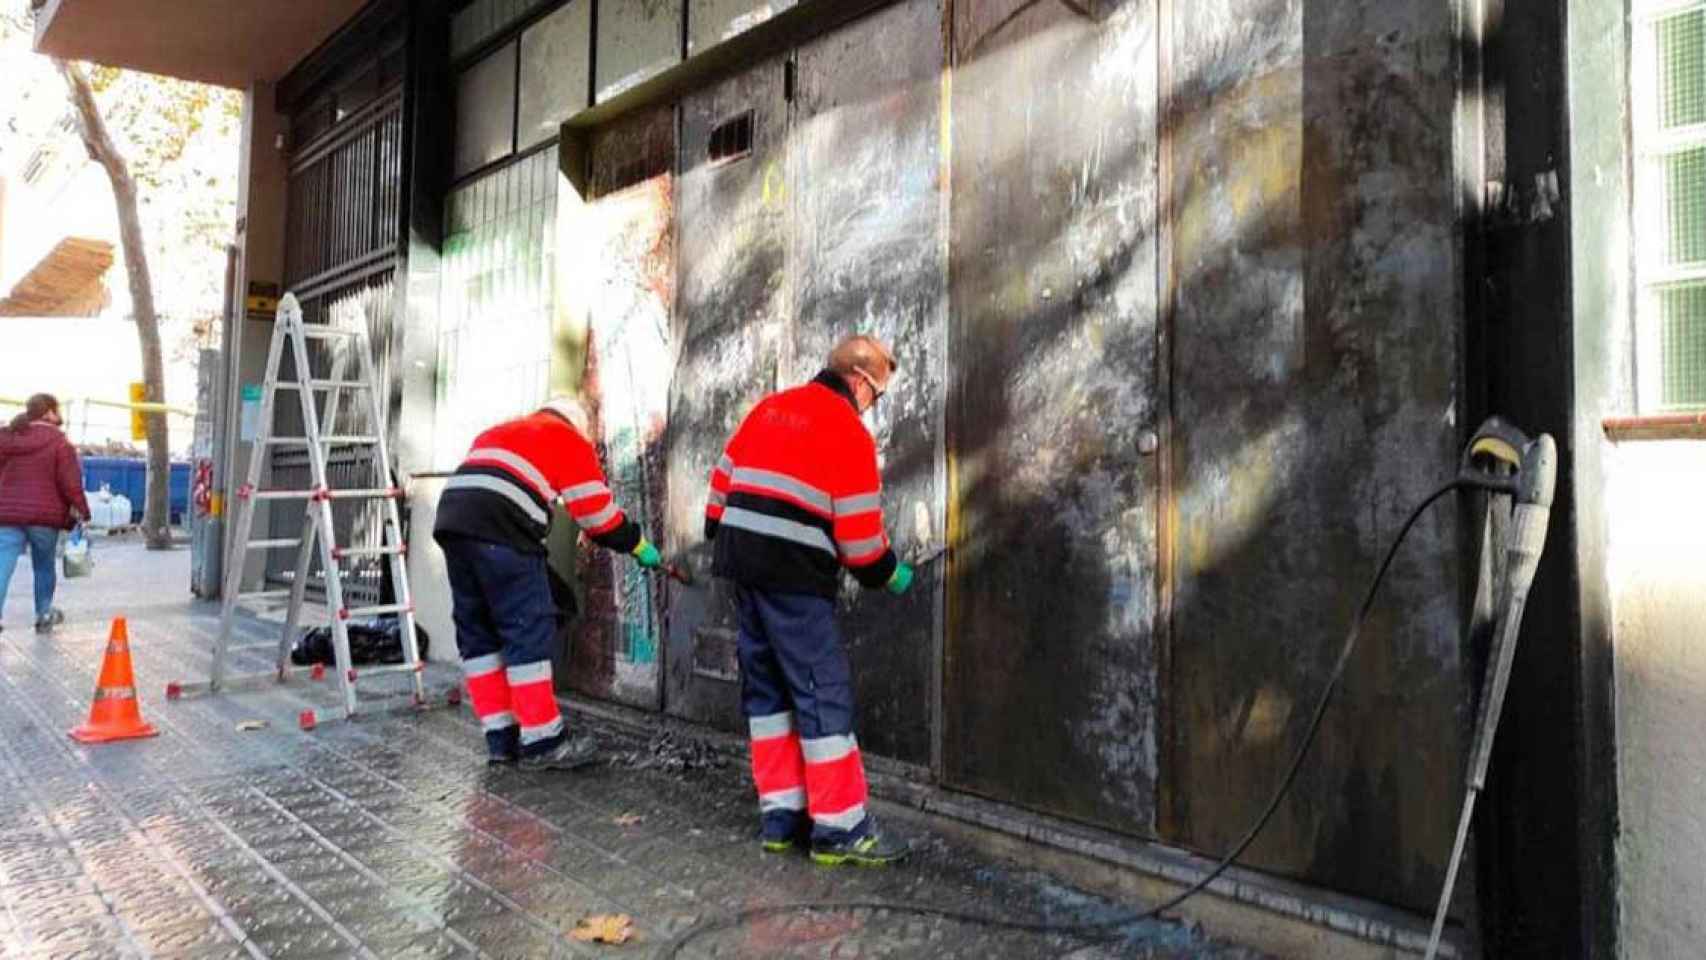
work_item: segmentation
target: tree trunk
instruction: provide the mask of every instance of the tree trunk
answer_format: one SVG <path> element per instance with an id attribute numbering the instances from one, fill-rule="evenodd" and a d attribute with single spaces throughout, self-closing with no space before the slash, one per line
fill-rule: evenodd
<path id="1" fill-rule="evenodd" d="M 89 157 L 104 168 L 113 191 L 139 343 L 147 401 L 162 404 L 165 399 L 161 339 L 137 203 L 136 189 L 126 161 L 111 139 L 85 74 L 77 65 L 55 58 L 55 63 L 67 83 L 79 125 L 79 131 Z M 165 413 L 145 414 L 148 455 L 143 530 L 149 550 L 170 548 L 169 505 L 170 468 L 167 423 Z"/>

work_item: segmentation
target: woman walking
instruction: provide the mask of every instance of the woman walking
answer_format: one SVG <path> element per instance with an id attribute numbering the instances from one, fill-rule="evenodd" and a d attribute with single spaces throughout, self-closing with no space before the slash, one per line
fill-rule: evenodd
<path id="1" fill-rule="evenodd" d="M 52 605 L 56 585 L 55 556 L 59 533 L 91 515 L 83 489 L 81 468 L 75 449 L 63 432 L 58 400 L 50 394 L 38 394 L 28 399 L 25 411 L 0 430 L 0 601 L 4 597 L 18 562 L 26 547 L 31 555 L 34 578 L 35 627 L 38 632 L 49 632 L 65 617 Z"/>

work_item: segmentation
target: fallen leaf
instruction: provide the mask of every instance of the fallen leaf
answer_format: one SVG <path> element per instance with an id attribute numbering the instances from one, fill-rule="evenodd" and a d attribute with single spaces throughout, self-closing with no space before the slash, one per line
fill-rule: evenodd
<path id="1" fill-rule="evenodd" d="M 263 720 L 245 720 L 237 723 L 236 729 L 241 732 L 248 732 L 266 729 L 269 725 L 267 721 Z"/>
<path id="2" fill-rule="evenodd" d="M 606 915 L 600 914 L 587 917 L 579 921 L 569 935 L 574 939 L 581 942 L 599 942 L 609 944 L 621 944 L 627 942 L 634 934 L 631 917 L 627 915 Z"/>
<path id="3" fill-rule="evenodd" d="M 615 818 L 614 823 L 619 826 L 624 827 L 636 826 L 644 821 L 644 817 L 640 815 L 632 813 L 628 813 Z"/>

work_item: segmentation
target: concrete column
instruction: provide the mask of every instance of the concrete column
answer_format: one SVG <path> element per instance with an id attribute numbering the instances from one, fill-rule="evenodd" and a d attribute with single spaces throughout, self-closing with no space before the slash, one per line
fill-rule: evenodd
<path id="1" fill-rule="evenodd" d="M 417 623 L 430 634 L 429 660 L 454 663 L 458 660 L 444 557 L 431 535 L 444 478 L 433 473 L 445 467 L 445 455 L 435 449 L 441 255 L 444 200 L 450 177 L 451 110 L 447 105 L 455 103 L 449 67 L 449 5 L 447 0 L 418 0 L 411 9 L 409 66 L 404 103 L 406 123 L 404 257 L 399 273 L 398 330 L 402 394 L 394 456 L 407 495 L 410 519 L 408 571 L 417 609 Z"/>
<path id="2" fill-rule="evenodd" d="M 263 381 L 273 318 L 271 311 L 248 312 L 245 301 L 249 292 L 283 290 L 288 180 L 287 119 L 274 110 L 275 90 L 271 82 L 256 82 L 246 90 L 239 162 L 240 170 L 236 243 L 239 251 L 234 328 L 226 332 L 226 435 L 218 439 L 223 465 L 222 480 L 228 532 L 235 513 L 234 493 L 247 475 L 253 445 L 241 441 L 243 385 L 259 386 Z M 244 589 L 253 589 L 264 572 L 264 557 L 259 553 L 244 557 Z M 256 529 L 265 529 L 266 505 L 256 512 Z"/>

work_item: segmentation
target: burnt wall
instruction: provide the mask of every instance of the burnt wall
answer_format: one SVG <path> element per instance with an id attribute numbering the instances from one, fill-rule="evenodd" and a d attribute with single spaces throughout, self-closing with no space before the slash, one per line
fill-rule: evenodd
<path id="1" fill-rule="evenodd" d="M 1165 837 L 1211 852 L 1231 844 L 1260 809 L 1289 763 L 1375 564 L 1413 504 L 1453 474 L 1458 436 L 1461 334 L 1452 126 L 1456 101 L 1453 12 L 1449 4 L 1339 0 L 1210 0 L 1173 4 L 1171 104 L 1172 305 L 1174 577 Z M 1414 909 L 1432 904 L 1449 850 L 1459 794 L 1468 687 L 1462 645 L 1458 516 L 1447 505 L 1420 523 L 1393 570 L 1299 782 L 1245 861 Z"/>
<path id="2" fill-rule="evenodd" d="M 677 259 L 658 276 L 633 268 L 633 284 L 674 297 L 660 356 L 640 363 L 668 396 L 646 476 L 664 475 L 660 539 L 699 568 L 700 582 L 661 595 L 663 709 L 734 730 L 740 727 L 729 590 L 710 580 L 700 529 L 707 477 L 726 438 L 759 395 L 809 378 L 835 339 L 862 330 L 893 341 L 903 364 L 896 388 L 870 420 L 882 450 L 889 529 L 903 553 L 951 552 L 923 566 L 918 590 L 902 599 L 848 589 L 841 607 L 860 697 L 859 738 L 870 752 L 930 769 L 947 787 L 1214 854 L 1241 835 L 1283 774 L 1374 566 L 1413 504 L 1452 474 L 1481 367 L 1469 357 L 1459 155 L 1461 49 L 1453 4 L 1381 0 L 908 0 L 748 64 L 677 102 L 670 194 L 589 201 L 638 218 L 610 235 L 645 239 L 616 261 L 643 265 L 666 238 Z M 1245 862 L 1312 883 L 1418 910 L 1428 907 L 1440 881 L 1459 799 L 1475 654 L 1463 647 L 1467 512 L 1440 507 L 1417 528 L 1394 569 L 1301 779 Z M 621 285 L 625 268 L 601 272 L 606 298 Z"/>
<path id="3" fill-rule="evenodd" d="M 1104 3 L 1101 20 L 1057 3 L 1000 2 L 954 5 L 951 418 L 955 518 L 944 675 L 943 776 L 952 786 L 1140 834 L 1153 832 L 1156 782 L 1155 586 L 1157 461 L 1153 433 L 1159 405 L 1156 356 L 1156 58 L 1154 2 Z"/>
<path id="4" fill-rule="evenodd" d="M 790 292 L 793 322 L 788 381 L 801 382 L 815 374 L 837 341 L 855 332 L 872 333 L 893 346 L 900 371 L 870 418 L 882 464 L 885 513 L 896 550 L 904 557 L 919 557 L 944 540 L 946 492 L 941 459 L 947 293 L 941 228 L 941 117 L 942 19 L 938 2 L 915 0 L 893 6 L 801 47 L 796 54 L 790 131 Z M 844 633 L 858 681 L 860 743 L 871 751 L 921 766 L 930 763 L 933 662 L 940 622 L 936 612 L 943 563 L 924 564 L 912 592 L 898 598 L 844 581 L 840 603 Z"/>

